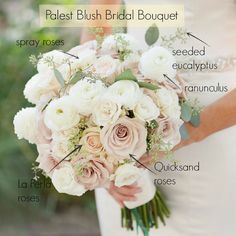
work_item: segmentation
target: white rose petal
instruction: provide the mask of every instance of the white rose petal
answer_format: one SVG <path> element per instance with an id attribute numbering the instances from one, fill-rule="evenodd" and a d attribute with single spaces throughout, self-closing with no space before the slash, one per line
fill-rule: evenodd
<path id="1" fill-rule="evenodd" d="M 112 101 L 105 99 L 100 99 L 97 106 L 95 106 L 95 107 L 92 114 L 92 118 L 95 124 L 99 126 L 104 126 L 108 124 L 111 124 L 117 121 L 121 113 L 121 105 L 118 104 Z"/>
<path id="2" fill-rule="evenodd" d="M 26 83 L 24 91 L 24 95 L 27 100 L 33 104 L 38 104 L 43 96 L 51 97 L 55 95 L 55 94 L 60 88 L 60 86 L 58 82 L 54 79 L 50 73 L 45 73 L 47 74 L 37 74 L 35 75 Z"/>
<path id="3" fill-rule="evenodd" d="M 155 46 L 150 49 L 142 54 L 140 61 L 139 67 L 141 72 L 146 78 L 158 81 L 158 82 L 162 82 L 166 78 L 162 74 L 167 74 L 170 78 L 174 78 L 176 74 L 176 70 L 173 69 L 172 66 L 175 62 L 175 59 L 169 51 L 163 47 Z"/>
<path id="4" fill-rule="evenodd" d="M 59 193 L 64 193 L 72 195 L 79 196 L 83 195 L 86 191 L 86 190 L 83 185 L 82 185 L 75 181 L 75 175 L 72 166 L 68 164 L 64 166 L 59 169 L 55 169 L 52 175 L 52 182 L 56 189 Z"/>
<path id="5" fill-rule="evenodd" d="M 66 156 L 70 151 L 69 146 L 69 136 L 65 134 L 63 133 L 65 132 L 54 132 L 52 138 L 51 146 L 52 156 L 59 160 L 60 160 Z"/>
<path id="6" fill-rule="evenodd" d="M 106 56 L 101 56 L 94 64 L 95 72 L 102 78 L 104 78 L 112 76 L 117 72 L 117 68 L 119 64 L 119 61 L 114 59 L 110 56 L 108 55 L 104 55 Z"/>
<path id="7" fill-rule="evenodd" d="M 78 109 L 80 113 L 86 116 L 91 114 L 98 100 L 105 90 L 105 86 L 100 80 L 96 80 L 95 82 L 90 78 L 87 77 L 82 80 L 78 81 L 70 90 L 70 96 L 74 98 L 76 102 L 77 106 Z"/>
<path id="8" fill-rule="evenodd" d="M 68 52 L 69 53 L 76 56 L 80 56 L 79 55 L 82 51 L 86 49 L 97 50 L 97 41 L 95 40 L 91 40 L 93 41 L 89 41 L 81 45 L 79 45 L 70 49 Z"/>
<path id="9" fill-rule="evenodd" d="M 70 57 L 66 54 L 62 52 L 57 50 L 54 50 L 43 54 L 43 56 L 39 61 L 37 65 L 37 68 L 38 72 L 44 74 L 44 73 L 53 69 L 53 67 L 54 65 L 57 69 L 61 64 L 63 64 L 64 61 Z M 48 59 L 53 61 L 53 65 L 47 62 L 45 61 L 48 60 Z"/>
<path id="10" fill-rule="evenodd" d="M 135 116 L 136 116 L 140 119 L 144 121 L 149 121 L 154 120 L 160 115 L 160 111 L 159 108 L 158 108 L 150 97 L 146 95 L 143 95 L 140 99 L 137 105 L 135 106 L 134 111 Z"/>
<path id="11" fill-rule="evenodd" d="M 104 96 L 104 99 L 107 99 L 106 98 L 114 101 L 115 102 L 120 104 L 128 109 L 133 109 L 138 102 L 142 94 L 142 93 L 137 83 L 133 81 L 127 80 L 122 80 L 116 82 L 109 87 L 107 92 Z"/>
<path id="12" fill-rule="evenodd" d="M 142 175 L 142 169 L 138 168 L 131 164 L 126 164 L 119 166 L 115 173 L 115 186 L 120 187 L 134 184 Z"/>
<path id="13" fill-rule="evenodd" d="M 96 51 L 94 50 L 88 49 L 84 49 L 86 50 L 83 50 L 79 53 L 78 54 L 79 59 L 76 59 L 79 66 L 79 68 L 83 69 L 94 63 L 94 62 L 96 59 Z"/>
<path id="14" fill-rule="evenodd" d="M 68 96 L 67 96 L 60 98 L 51 102 L 47 107 L 45 113 L 45 118 L 44 118 L 46 126 L 50 129 L 54 131 L 59 131 L 66 130 L 73 127 L 74 126 L 79 123 L 80 119 L 80 117 L 77 109 L 72 98 Z"/>
<path id="15" fill-rule="evenodd" d="M 19 139 L 21 139 L 23 138 L 29 141 L 30 143 L 35 144 L 37 141 L 37 109 L 33 107 L 29 108 L 24 108 L 19 111 L 15 116 L 13 121 L 15 133 L 16 133 Z"/>

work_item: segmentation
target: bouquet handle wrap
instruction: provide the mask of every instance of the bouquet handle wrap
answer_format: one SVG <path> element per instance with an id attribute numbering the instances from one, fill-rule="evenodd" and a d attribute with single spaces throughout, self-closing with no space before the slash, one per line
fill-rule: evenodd
<path id="1" fill-rule="evenodd" d="M 129 209 L 133 209 L 145 204 L 152 200 L 154 197 L 156 192 L 156 188 L 154 184 L 150 175 L 149 174 L 148 170 L 144 170 L 142 175 L 137 182 L 137 183 L 140 188 L 142 188 L 142 192 L 136 194 L 137 200 L 135 201 L 130 201 L 124 202 L 125 206 Z"/>

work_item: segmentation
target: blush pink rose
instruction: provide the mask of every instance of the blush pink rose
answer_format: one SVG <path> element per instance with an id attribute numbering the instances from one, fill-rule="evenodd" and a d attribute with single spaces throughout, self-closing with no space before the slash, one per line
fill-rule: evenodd
<path id="1" fill-rule="evenodd" d="M 51 145 L 49 144 L 40 144 L 36 146 L 39 154 L 36 160 L 39 164 L 39 166 L 38 167 L 44 171 L 47 175 L 51 177 L 53 172 L 54 171 L 50 171 L 58 164 L 58 162 L 53 156 L 52 158 L 51 151 Z"/>
<path id="2" fill-rule="evenodd" d="M 129 158 L 129 154 L 132 154 L 139 158 L 146 152 L 147 145 L 146 143 L 147 131 L 144 125 L 144 123 L 139 120 L 126 117 L 119 118 L 114 124 L 103 127 L 101 134 L 101 141 L 107 153 L 120 159 Z"/>
<path id="3" fill-rule="evenodd" d="M 80 141 L 80 144 L 83 145 L 82 148 L 82 150 L 84 150 L 90 153 L 95 154 L 101 154 L 99 153 L 103 152 L 103 147 L 100 140 L 100 128 L 98 127 L 91 127 L 93 128 L 88 128 L 83 132 L 83 136 Z"/>
<path id="4" fill-rule="evenodd" d="M 50 129 L 49 130 L 45 124 L 44 119 L 44 113 L 40 111 L 38 112 L 37 123 L 37 145 L 40 144 L 50 144 L 52 139 L 52 133 Z"/>
<path id="5" fill-rule="evenodd" d="M 113 172 L 113 165 L 102 156 L 97 156 L 91 155 L 85 156 L 79 155 L 78 157 L 72 160 L 72 165 L 75 171 L 76 180 L 81 184 L 87 189 L 92 190 L 98 187 L 104 187 L 109 183 L 110 177 L 110 176 Z"/>
<path id="6" fill-rule="evenodd" d="M 160 134 L 164 143 L 169 145 L 171 149 L 179 143 L 180 143 L 181 139 L 181 135 L 180 134 L 179 129 L 183 123 L 183 121 L 179 119 L 180 120 L 174 120 L 167 117 L 163 117 L 158 120 L 158 122 L 159 126 L 157 130 L 158 134 Z"/>

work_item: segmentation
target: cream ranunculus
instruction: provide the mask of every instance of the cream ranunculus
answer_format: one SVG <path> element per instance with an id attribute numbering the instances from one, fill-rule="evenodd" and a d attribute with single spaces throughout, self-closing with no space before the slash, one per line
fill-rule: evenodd
<path id="1" fill-rule="evenodd" d="M 140 99 L 140 98 L 142 95 L 142 93 L 137 83 L 133 81 L 127 80 L 120 80 L 111 85 L 108 89 L 106 94 L 104 94 L 104 99 L 108 99 L 120 104 L 126 108 L 129 109 L 133 109 Z"/>
<path id="2" fill-rule="evenodd" d="M 94 81 L 90 78 L 87 77 L 82 80 L 78 81 L 73 87 L 72 86 L 69 93 L 71 97 L 73 97 L 78 109 L 81 114 L 86 116 L 90 115 L 97 104 L 97 102 L 100 97 L 104 92 L 106 88 L 104 84 L 99 80 Z"/>
<path id="3" fill-rule="evenodd" d="M 52 75 L 51 71 L 50 73 L 41 74 L 37 74 L 35 75 L 26 83 L 24 91 L 24 95 L 27 100 L 33 104 L 38 104 L 43 96 L 53 97 L 59 91 L 60 87 L 60 85 Z"/>
<path id="4" fill-rule="evenodd" d="M 92 115 L 92 119 L 95 124 L 99 126 L 104 126 L 108 124 L 111 124 L 117 121 L 121 114 L 121 105 L 118 104 L 110 100 L 105 99 L 101 98 L 103 99 L 100 99 L 97 105 L 94 109 Z"/>
<path id="5" fill-rule="evenodd" d="M 125 164 L 120 166 L 119 166 L 116 171 L 114 175 L 114 180 L 115 186 L 119 187 L 131 185 L 135 183 L 142 175 L 143 170 L 137 167 L 132 164 Z"/>
<path id="6" fill-rule="evenodd" d="M 96 60 L 93 66 L 94 66 L 95 72 L 96 73 L 102 78 L 105 78 L 114 77 L 114 76 L 117 71 L 118 65 L 119 65 L 119 61 L 117 59 L 113 59 L 112 57 L 108 55 L 103 55 L 105 56 L 102 56 Z"/>
<path id="7" fill-rule="evenodd" d="M 71 97 L 67 96 L 54 100 L 47 106 L 45 113 L 45 117 L 44 120 L 47 127 L 52 130 L 55 131 L 60 131 L 69 129 L 78 124 L 80 120 L 80 116 L 79 115 L 78 110 L 74 104 L 75 103 Z"/>
<path id="8" fill-rule="evenodd" d="M 66 54 L 60 51 L 56 50 L 53 50 L 43 54 L 42 58 L 38 61 L 37 68 L 38 72 L 44 74 L 47 72 L 51 71 L 53 68 L 54 67 L 58 68 L 59 66 L 63 64 L 65 60 L 69 58 L 70 57 Z M 52 61 L 54 63 L 49 63 L 48 60 Z"/>
<path id="9" fill-rule="evenodd" d="M 64 193 L 72 195 L 79 196 L 83 195 L 86 191 L 85 187 L 79 183 L 75 181 L 75 174 L 73 169 L 71 165 L 69 164 L 67 164 L 60 168 L 53 171 L 52 178 L 52 182 L 56 189 L 59 193 Z"/>
<path id="10" fill-rule="evenodd" d="M 37 141 L 37 132 L 41 132 L 38 130 L 37 129 L 37 109 L 33 107 L 28 107 L 30 108 L 24 108 L 19 111 L 15 116 L 13 121 L 15 133 L 16 133 L 18 138 L 21 139 L 25 139 L 29 141 L 30 143 L 35 144 Z"/>
<path id="11" fill-rule="evenodd" d="M 103 150 L 103 145 L 101 144 L 100 137 L 100 131 L 101 131 L 99 127 L 92 127 L 90 128 L 86 128 L 88 129 L 84 130 L 83 135 L 80 141 L 81 146 L 82 144 L 82 149 L 81 151 L 85 150 L 87 152 L 94 154 L 100 154 Z"/>
<path id="12" fill-rule="evenodd" d="M 176 74 L 176 70 L 173 69 L 172 66 L 175 62 L 175 59 L 169 51 L 162 47 L 156 46 L 151 48 L 147 51 L 142 54 L 140 61 L 139 67 L 141 72 L 146 78 L 154 80 L 161 82 L 165 80 L 165 78 L 162 74 L 167 74 L 170 78 L 174 78 Z"/>
<path id="13" fill-rule="evenodd" d="M 150 121 L 156 119 L 160 115 L 160 111 L 159 108 L 158 108 L 150 97 L 146 95 L 143 95 L 138 103 L 135 107 L 133 111 L 134 111 L 135 116 L 144 121 Z"/>
<path id="14" fill-rule="evenodd" d="M 160 87 L 162 88 L 158 89 L 156 93 L 159 105 L 160 108 L 162 113 L 168 116 L 173 119 L 179 119 L 181 114 L 181 109 L 179 105 L 179 101 L 178 96 L 174 90 L 170 89 L 166 89 L 165 87 Z"/>
<path id="15" fill-rule="evenodd" d="M 140 158 L 146 151 L 146 147 L 147 147 L 146 143 L 147 131 L 144 125 L 144 123 L 137 119 L 133 119 L 126 117 L 122 117 L 117 120 L 114 124 L 103 127 L 101 133 L 101 141 L 107 153 L 120 159 L 124 159 L 129 158 L 129 154 L 132 154 L 136 156 L 136 158 Z"/>

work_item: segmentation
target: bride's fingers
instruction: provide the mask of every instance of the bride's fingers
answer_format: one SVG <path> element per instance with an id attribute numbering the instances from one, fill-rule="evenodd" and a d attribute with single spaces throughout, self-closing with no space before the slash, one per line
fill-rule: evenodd
<path id="1" fill-rule="evenodd" d="M 144 154 L 139 160 L 139 162 L 143 164 L 144 165 L 149 165 L 151 163 L 152 159 L 151 155 L 147 154 Z M 142 167 L 142 164 L 141 166 L 138 162 L 137 165 L 138 167 Z"/>
<path id="2" fill-rule="evenodd" d="M 132 196 L 126 196 L 114 191 L 115 192 L 110 192 L 109 190 L 109 192 L 111 195 L 118 203 L 121 207 L 124 207 L 124 201 L 135 201 L 136 199 L 136 197 Z"/>
<path id="3" fill-rule="evenodd" d="M 141 192 L 142 190 L 140 187 L 136 186 L 125 186 L 123 187 L 117 188 L 117 192 L 123 195 L 128 196 L 134 196 L 136 194 Z"/>

